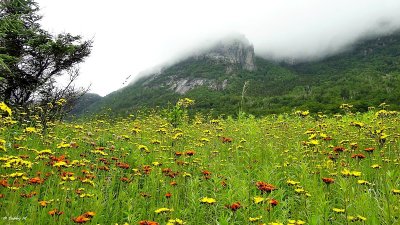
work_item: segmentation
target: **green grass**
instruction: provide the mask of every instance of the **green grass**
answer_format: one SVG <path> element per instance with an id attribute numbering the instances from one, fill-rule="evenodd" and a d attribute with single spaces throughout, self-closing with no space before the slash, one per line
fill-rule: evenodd
<path id="1" fill-rule="evenodd" d="M 346 114 L 339 117 L 328 117 L 313 115 L 304 117 L 286 114 L 274 115 L 263 118 L 219 119 L 215 121 L 200 115 L 174 129 L 165 119 L 158 115 L 128 117 L 123 119 L 56 123 L 45 136 L 37 132 L 27 132 L 24 126 L 2 124 L 0 139 L 5 141 L 5 151 L 1 150 L 0 178 L 4 185 L 0 185 L 0 224 L 74 224 L 72 219 L 89 211 L 97 213 L 86 224 L 136 224 L 146 220 L 166 224 L 169 219 L 181 219 L 187 224 L 266 224 L 277 222 L 288 224 L 290 219 L 303 221 L 307 224 L 398 224 L 399 220 L 400 195 L 396 195 L 393 190 L 400 189 L 398 164 L 400 155 L 399 144 L 400 130 L 398 113 L 393 113 L 378 117 L 375 112 L 371 111 L 367 113 Z M 11 156 L 21 157 L 33 164 L 30 168 L 16 165 L 6 169 L 7 159 Z M 277 189 L 270 192 L 261 192 L 256 185 L 259 180 L 271 184 Z M 39 160 L 37 151 L 51 149 L 52 155 L 43 155 Z M 344 175 L 345 170 L 361 172 L 360 176 Z M 205 197 L 213 198 L 217 202 L 210 204 L 200 202 Z M 240 208 L 235 212 L 228 206 L 240 201 Z M 154 211 L 161 208 L 168 208 L 174 211 L 158 214 Z M 31 185 L 33 177 L 39 177 L 44 183 Z M 66 162 L 66 167 L 55 167 L 57 159 Z M 332 150 L 339 145 L 346 149 L 337 154 Z M 321 178 L 333 178 L 335 183 L 325 184 Z M 48 212 L 56 209 L 64 214 L 51 216 Z M 363 159 L 351 158 L 355 154 L 362 154 L 367 157 Z M 257 204 L 253 201 L 256 196 L 266 199 Z M 233 142 L 222 143 L 222 137 L 229 137 Z M 76 180 L 63 180 L 62 175 L 68 179 L 65 171 Z M 126 169 L 118 167 L 119 163 L 125 163 L 130 166 Z M 271 198 L 279 201 L 275 207 L 270 204 Z M 364 148 L 376 148 L 372 153 L 365 152 Z M 19 177 L 10 177 L 15 172 L 24 173 Z M 184 153 L 192 149 L 196 153 L 191 156 Z M 248 219 L 261 216 L 260 220 L 252 222 Z M 47 206 L 41 206 L 38 201 L 48 201 Z M 62 148 L 56 148 L 61 142 L 68 143 Z M 21 197 L 32 192 L 37 194 L 30 197 Z M 333 208 L 342 209 L 343 213 L 334 212 Z M 139 149 L 141 145 L 147 146 L 148 151 Z M 355 122 L 364 123 L 361 127 L 354 126 Z M 358 184 L 359 180 L 365 180 L 367 184 Z M 300 183 L 289 185 L 289 180 Z M 206 178 L 205 171 L 212 172 Z M 91 197 L 79 197 L 84 193 Z M 21 220 L 10 220 L 10 216 Z M 173 195 L 166 199 L 166 193 Z M 79 194 L 79 188 L 85 188 Z M 372 168 L 376 164 L 380 168 Z M 349 220 L 350 215 L 354 221 Z"/>

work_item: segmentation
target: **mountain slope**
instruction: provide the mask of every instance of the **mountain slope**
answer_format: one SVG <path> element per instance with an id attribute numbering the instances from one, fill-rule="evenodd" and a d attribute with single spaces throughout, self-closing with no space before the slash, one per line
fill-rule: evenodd
<path id="1" fill-rule="evenodd" d="M 246 40 L 238 39 L 221 42 L 206 51 L 191 57 L 170 67 L 164 69 L 160 72 L 141 79 L 133 84 L 108 95 L 87 108 L 91 112 L 98 112 L 110 108 L 116 113 L 125 114 L 137 108 L 162 106 L 176 102 L 179 98 L 188 97 L 196 100 L 195 110 L 205 112 L 212 111 L 217 114 L 237 114 L 241 103 L 243 87 L 246 82 L 246 87 L 243 109 L 246 112 L 257 115 L 272 113 L 290 112 L 295 108 L 308 109 L 314 112 L 322 111 L 329 113 L 338 112 L 340 104 L 345 103 L 353 104 L 357 110 L 364 111 L 370 106 L 376 106 L 383 102 L 391 104 L 393 108 L 399 108 L 400 87 L 400 33 L 363 41 L 353 46 L 351 50 L 319 61 L 294 64 L 272 62 L 255 56 L 253 48 Z"/>

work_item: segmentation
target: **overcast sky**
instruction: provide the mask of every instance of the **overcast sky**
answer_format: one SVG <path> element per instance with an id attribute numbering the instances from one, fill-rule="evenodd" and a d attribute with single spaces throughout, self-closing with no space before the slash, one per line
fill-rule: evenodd
<path id="1" fill-rule="evenodd" d="M 92 84 L 91 91 L 103 96 L 122 87 L 126 78 L 131 75 L 128 83 L 142 71 L 167 62 L 178 59 L 190 51 L 232 33 L 243 33 L 254 46 L 256 54 L 264 57 L 283 58 L 287 57 L 304 58 L 316 58 L 334 53 L 348 47 L 353 43 L 366 35 L 388 33 L 400 28 L 400 0 L 246 0 L 203 0 L 199 1 L 185 0 L 37 0 L 43 16 L 42 24 L 44 28 L 54 34 L 66 32 L 82 36 L 86 39 L 94 39 L 93 52 L 81 66 L 80 85 Z"/>

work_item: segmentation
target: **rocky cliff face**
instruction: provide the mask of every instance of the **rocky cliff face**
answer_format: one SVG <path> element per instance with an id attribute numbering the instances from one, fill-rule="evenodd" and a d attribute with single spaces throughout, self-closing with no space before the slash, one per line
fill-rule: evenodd
<path id="1" fill-rule="evenodd" d="M 194 57 L 199 58 L 208 58 L 214 60 L 218 62 L 227 63 L 231 65 L 227 67 L 227 72 L 231 72 L 233 68 L 237 67 L 236 68 L 245 70 L 252 71 L 256 70 L 255 59 L 254 48 L 245 37 L 236 37 L 220 41 L 212 47 L 204 52 L 204 53 Z"/>
<path id="2" fill-rule="evenodd" d="M 204 74 L 185 74 L 192 71 L 184 69 L 176 72 L 176 74 L 170 74 L 166 75 L 165 73 L 168 69 L 168 67 L 148 78 L 142 85 L 146 87 L 166 87 L 170 90 L 172 90 L 176 93 L 183 94 L 197 87 L 203 86 L 213 90 L 225 90 L 225 89 L 229 83 L 229 77 L 237 71 L 242 70 L 252 71 L 256 70 L 254 48 L 244 36 L 238 36 L 223 40 L 216 43 L 209 48 L 191 56 L 186 60 L 193 61 L 211 61 L 217 64 L 223 65 L 225 71 L 222 70 L 220 76 L 223 76 L 228 79 L 218 79 L 219 81 Z"/>

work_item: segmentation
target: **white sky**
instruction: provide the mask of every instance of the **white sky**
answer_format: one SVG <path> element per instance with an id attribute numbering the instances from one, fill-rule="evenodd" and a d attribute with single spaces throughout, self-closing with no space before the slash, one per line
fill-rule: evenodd
<path id="1" fill-rule="evenodd" d="M 334 53 L 348 46 L 367 34 L 382 34 L 400 28 L 400 0 L 233 0 L 112 0 L 36 0 L 39 4 L 43 17 L 42 24 L 44 28 L 54 34 L 66 32 L 76 35 L 81 35 L 86 39 L 94 39 L 92 53 L 81 66 L 79 85 L 85 86 L 92 84 L 90 92 L 97 93 L 103 96 L 122 87 L 126 77 L 132 75 L 128 83 L 140 72 L 161 64 L 178 59 L 192 50 L 231 33 L 243 33 L 254 46 L 257 55 L 276 58 L 289 57 L 301 57 L 314 58 Z"/>

